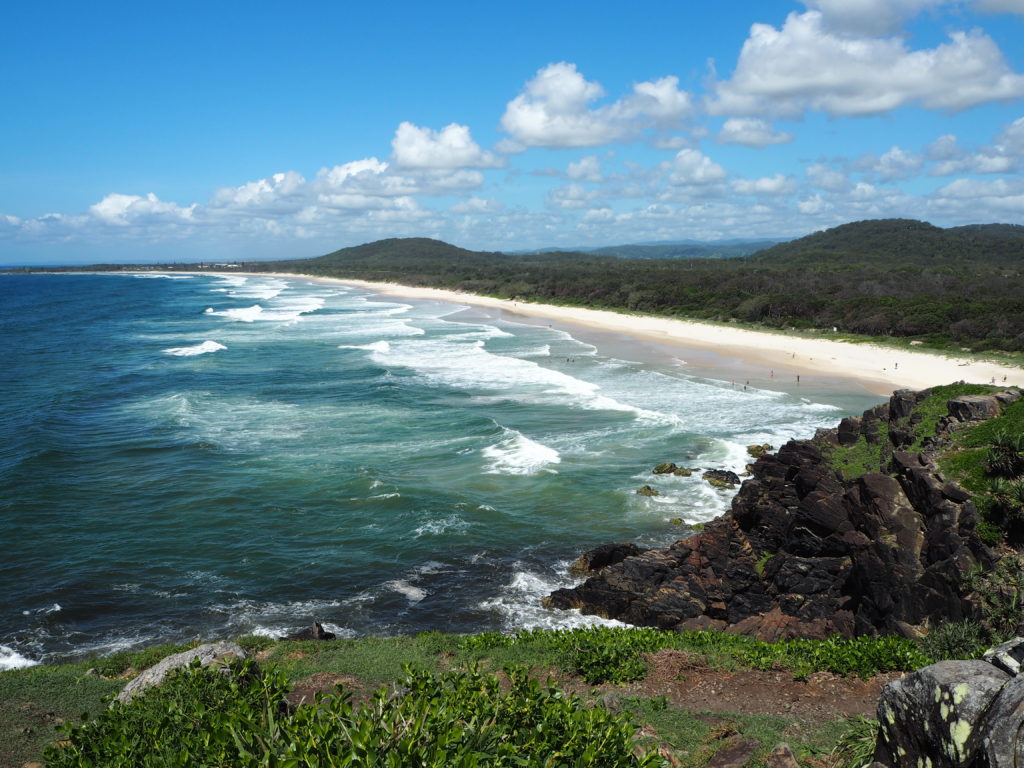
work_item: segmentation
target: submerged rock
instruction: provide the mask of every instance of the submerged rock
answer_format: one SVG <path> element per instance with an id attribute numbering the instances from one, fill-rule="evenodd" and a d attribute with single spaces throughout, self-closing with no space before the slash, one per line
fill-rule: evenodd
<path id="1" fill-rule="evenodd" d="M 336 638 L 335 634 L 324 630 L 321 624 L 314 620 L 311 626 L 297 632 L 281 638 L 283 640 L 297 641 L 312 640 L 318 640 L 323 641 L 332 640 Z"/>
<path id="2" fill-rule="evenodd" d="M 704 472 L 702 478 L 714 487 L 721 489 L 732 488 L 741 483 L 741 478 L 735 473 L 728 470 L 712 469 Z"/>
<path id="3" fill-rule="evenodd" d="M 644 485 L 644 486 L 636 490 L 636 494 L 651 497 L 660 495 L 660 492 L 649 485 Z"/>

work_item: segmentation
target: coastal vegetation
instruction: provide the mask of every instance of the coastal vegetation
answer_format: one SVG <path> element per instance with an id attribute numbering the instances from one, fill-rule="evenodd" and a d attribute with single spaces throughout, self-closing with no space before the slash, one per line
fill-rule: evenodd
<path id="1" fill-rule="evenodd" d="M 231 677 L 196 668 L 185 670 L 128 704 L 107 705 L 110 697 L 143 667 L 190 646 L 165 646 L 68 664 L 0 672 L 0 765 L 20 765 L 44 752 L 47 765 L 363 765 L 486 765 L 702 765 L 725 743 L 721 732 L 757 739 L 760 762 L 777 742 L 788 741 L 799 756 L 822 766 L 847 766 L 836 744 L 853 742 L 864 721 L 824 712 L 808 723 L 779 709 L 759 714 L 679 708 L 654 686 L 644 687 L 660 651 L 675 651 L 689 674 L 731 675 L 739 686 L 742 673 L 780 675 L 779 697 L 789 696 L 783 686 L 803 686 L 817 672 L 862 679 L 888 671 L 915 669 L 931 660 L 913 641 L 895 638 L 806 641 L 773 644 L 716 632 L 669 633 L 650 629 L 593 628 L 463 636 L 426 633 L 411 637 L 276 642 L 262 637 L 241 638 L 239 642 L 259 660 L 237 663 Z"/>
<path id="2" fill-rule="evenodd" d="M 581 252 L 514 254 L 475 252 L 424 238 L 390 239 L 343 249 L 317 258 L 246 264 L 247 269 L 294 272 L 460 290 L 494 297 L 716 321 L 749 323 L 773 329 L 815 330 L 836 338 L 885 338 L 943 348 L 1024 352 L 1024 226 L 994 224 L 942 229 L 920 221 L 893 219 L 855 222 L 767 248 L 740 259 L 633 259 Z"/>

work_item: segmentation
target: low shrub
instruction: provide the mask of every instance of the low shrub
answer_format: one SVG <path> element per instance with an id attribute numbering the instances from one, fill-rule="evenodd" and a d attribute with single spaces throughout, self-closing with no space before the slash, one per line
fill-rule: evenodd
<path id="1" fill-rule="evenodd" d="M 91 722 L 70 730 L 68 746 L 49 748 L 44 755 L 50 766 L 230 765 L 235 766 L 422 766 L 426 768 L 485 766 L 637 766 L 644 768 L 661 765 L 660 757 L 640 753 L 633 738 L 634 728 L 627 715 L 614 715 L 599 707 L 586 707 L 576 698 L 530 677 L 525 669 L 507 668 L 504 686 L 497 676 L 481 674 L 477 668 L 440 675 L 409 670 L 396 692 L 382 687 L 370 702 L 356 708 L 340 685 L 336 694 L 318 697 L 313 705 L 287 709 L 284 678 L 275 672 L 260 672 L 248 661 L 233 664 L 231 677 L 197 667 L 181 671 L 130 704 L 116 705 Z"/>

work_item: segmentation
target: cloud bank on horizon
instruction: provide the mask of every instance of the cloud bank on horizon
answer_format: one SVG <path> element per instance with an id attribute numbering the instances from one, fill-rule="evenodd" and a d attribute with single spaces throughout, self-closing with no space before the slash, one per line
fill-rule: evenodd
<path id="1" fill-rule="evenodd" d="M 436 57 L 477 31 L 472 18 L 440 40 L 410 9 L 405 35 L 376 41 L 387 67 L 339 57 L 325 78 L 324 61 L 302 49 L 280 52 L 282 82 L 273 84 L 275 46 L 254 50 L 210 86 L 184 84 L 175 67 L 219 43 L 183 26 L 181 43 L 137 75 L 124 75 L 133 53 L 127 35 L 144 37 L 141 19 L 122 21 L 123 48 L 95 54 L 97 69 L 49 68 L 39 62 L 62 42 L 58 34 L 30 61 L 27 46 L 47 37 L 40 31 L 25 47 L 0 56 L 15 82 L 0 139 L 0 263 L 124 260 L 299 257 L 388 236 L 430 236 L 468 247 L 492 250 L 683 239 L 787 237 L 864 218 L 912 217 L 943 225 L 996 221 L 1024 224 L 1024 0 L 776 0 L 736 3 L 732 15 L 748 14 L 742 25 L 727 24 L 714 12 L 652 24 L 646 37 L 635 41 L 621 19 L 596 13 L 587 23 L 594 45 L 575 42 L 572 17 L 551 19 L 549 37 L 534 40 L 525 19 L 543 6 L 524 8 L 521 27 L 511 20 L 508 44 L 481 47 L 469 67 L 451 53 L 451 68 L 426 58 L 416 30 L 431 38 Z M 278 98 L 318 108 L 292 67 L 307 67 L 319 93 L 344 102 L 345 117 L 302 130 L 303 114 L 273 116 L 266 105 Z M 252 35 L 270 32 L 276 19 L 252 19 Z M 203 118 L 211 132 L 224 128 L 216 146 L 204 142 Z M 117 88 L 125 77 L 134 84 L 130 99 Z M 245 126 L 244 117 L 261 109 L 264 120 Z M 316 20 L 295 21 L 306 32 Z"/>

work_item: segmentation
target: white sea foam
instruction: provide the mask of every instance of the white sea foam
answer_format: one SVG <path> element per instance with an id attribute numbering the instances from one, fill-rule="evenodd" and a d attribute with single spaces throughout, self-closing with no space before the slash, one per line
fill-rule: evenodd
<path id="1" fill-rule="evenodd" d="M 413 531 L 413 538 L 417 539 L 427 535 L 434 536 L 440 535 L 451 530 L 463 530 L 469 527 L 469 523 L 458 515 L 450 515 L 443 518 L 430 520 L 417 527 Z"/>
<path id="2" fill-rule="evenodd" d="M 194 275 L 182 275 L 160 274 L 134 274 L 133 277 L 147 279 L 191 279 Z"/>
<path id="3" fill-rule="evenodd" d="M 378 341 L 363 345 L 339 345 L 338 349 L 353 349 L 386 353 L 390 350 L 390 343 L 385 340 Z"/>
<path id="4" fill-rule="evenodd" d="M 427 591 L 411 584 L 407 581 L 403 579 L 387 581 L 384 585 L 403 595 L 413 604 L 420 602 L 428 595 Z"/>
<path id="5" fill-rule="evenodd" d="M 560 463 L 561 459 L 558 451 L 531 439 L 516 430 L 505 429 L 503 438 L 494 445 L 485 448 L 480 452 L 488 461 L 484 472 L 488 474 L 531 475 L 542 471 L 555 472 L 550 465 Z"/>
<path id="6" fill-rule="evenodd" d="M 538 628 L 548 629 L 593 626 L 625 626 L 622 622 L 582 614 L 577 610 L 554 610 L 543 607 L 541 600 L 556 589 L 571 586 L 576 582 L 567 574 L 568 562 L 558 563 L 558 572 L 543 574 L 529 570 L 520 561 L 513 565 L 515 570 L 509 583 L 500 590 L 499 594 L 481 601 L 478 605 L 481 609 L 497 614 L 501 619 L 507 631 Z"/>
<path id="7" fill-rule="evenodd" d="M 208 340 L 197 345 L 186 347 L 180 347 L 170 348 L 163 350 L 166 354 L 185 357 L 205 354 L 227 349 L 226 346 L 214 341 Z"/>
<path id="8" fill-rule="evenodd" d="M 30 659 L 22 655 L 12 648 L 4 645 L 0 645 L 0 671 L 18 669 L 38 665 L 39 662 Z"/>
<path id="9" fill-rule="evenodd" d="M 263 307 L 257 304 L 250 307 L 242 308 L 232 308 L 220 311 L 209 308 L 205 309 L 205 314 L 223 317 L 233 321 L 251 323 L 258 319 L 263 312 Z"/>
<path id="10" fill-rule="evenodd" d="M 673 416 L 667 416 L 625 403 L 599 393 L 600 385 L 540 365 L 530 360 L 494 354 L 487 350 L 483 340 L 454 340 L 442 337 L 410 341 L 395 340 L 388 351 L 375 351 L 371 358 L 379 364 L 389 366 L 398 365 L 415 370 L 426 379 L 441 385 L 475 392 L 493 393 L 491 397 L 498 400 L 516 400 L 529 403 L 558 403 L 593 410 L 625 411 L 657 422 L 678 420 Z M 482 402 L 487 402 L 488 394 L 477 395 Z"/>

